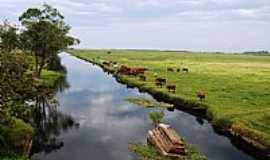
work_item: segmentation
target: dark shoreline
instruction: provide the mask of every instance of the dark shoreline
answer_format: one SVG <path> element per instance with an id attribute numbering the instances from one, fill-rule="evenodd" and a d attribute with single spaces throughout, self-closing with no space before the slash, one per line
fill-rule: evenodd
<path id="1" fill-rule="evenodd" d="M 104 72 L 112 75 L 116 80 L 118 82 L 125 85 L 129 88 L 137 88 L 140 92 L 149 94 L 158 101 L 174 104 L 176 109 L 186 112 L 200 119 L 204 119 L 208 121 L 212 124 L 213 128 L 217 134 L 225 136 L 230 139 L 231 143 L 241 150 L 254 157 L 257 159 L 261 159 L 270 160 L 270 149 L 256 141 L 251 139 L 247 137 L 242 136 L 234 131 L 233 132 L 231 128 L 227 126 L 215 125 L 212 122 L 212 117 L 211 113 L 209 113 L 206 106 L 202 104 L 187 101 L 183 99 L 178 98 L 169 96 L 161 92 L 156 91 L 152 90 L 140 85 L 136 84 L 124 79 L 121 75 L 115 73 L 114 71 L 107 68 L 103 65 L 82 57 L 71 54 L 72 55 L 91 64 L 99 66 Z"/>

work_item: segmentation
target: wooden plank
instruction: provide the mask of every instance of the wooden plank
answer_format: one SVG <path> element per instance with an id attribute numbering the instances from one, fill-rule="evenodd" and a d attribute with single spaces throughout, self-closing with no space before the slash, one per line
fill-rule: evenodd
<path id="1" fill-rule="evenodd" d="M 158 127 L 157 127 L 153 129 L 148 132 L 147 140 L 152 144 L 157 147 L 161 154 L 165 156 L 181 157 L 182 155 L 186 155 L 187 152 L 186 151 L 185 146 L 183 142 L 176 132 L 168 125 L 163 124 L 159 124 Z"/>

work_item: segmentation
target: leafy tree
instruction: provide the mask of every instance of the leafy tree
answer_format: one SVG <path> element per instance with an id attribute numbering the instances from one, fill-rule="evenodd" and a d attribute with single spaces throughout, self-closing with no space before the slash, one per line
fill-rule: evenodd
<path id="1" fill-rule="evenodd" d="M 79 43 L 79 40 L 72 37 L 68 35 L 70 30 L 70 26 L 66 25 L 64 21 L 64 16 L 56 9 L 46 4 L 44 4 L 41 9 L 37 8 L 30 8 L 19 17 L 19 20 L 25 29 L 23 31 L 21 35 L 21 39 L 22 45 L 25 50 L 29 50 L 35 57 L 35 63 L 36 63 L 35 67 L 37 76 L 40 77 L 41 72 L 44 67 L 50 63 L 50 61 L 56 57 L 58 53 L 62 51 L 68 47 L 73 45 Z"/>
<path id="2" fill-rule="evenodd" d="M 27 107 L 25 107 L 25 101 L 27 101 L 31 99 L 35 93 L 35 89 L 33 83 L 34 83 L 33 79 L 31 75 L 27 73 L 29 67 L 29 63 L 26 58 L 25 55 L 17 53 L 11 54 L 4 54 L 0 52 L 0 108 L 0 112 L 8 110 L 8 113 L 12 115 L 13 116 L 20 118 L 25 117 L 25 115 L 27 111 Z"/>
<path id="3" fill-rule="evenodd" d="M 6 20 L 5 20 L 1 26 L 0 24 L 0 47 L 1 51 L 5 53 L 9 53 L 14 50 L 18 48 L 19 44 L 19 40 L 18 29 L 17 27 L 12 25 Z"/>

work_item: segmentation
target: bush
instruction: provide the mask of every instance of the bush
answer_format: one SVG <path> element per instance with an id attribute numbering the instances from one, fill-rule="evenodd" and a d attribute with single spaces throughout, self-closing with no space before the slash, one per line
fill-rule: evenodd
<path id="1" fill-rule="evenodd" d="M 157 111 L 153 111 L 155 112 L 151 112 L 150 111 L 149 116 L 152 121 L 154 125 L 156 125 L 161 122 L 164 116 L 164 114 L 161 110 L 161 112 Z"/>
<path id="2" fill-rule="evenodd" d="M 12 120 L 4 125 L 0 125 L 0 149 L 0 153 L 13 153 L 22 154 L 20 155 L 26 154 L 27 148 L 28 150 L 27 145 L 31 142 L 32 138 L 34 132 L 32 127 L 21 120 L 13 118 L 12 119 Z"/>

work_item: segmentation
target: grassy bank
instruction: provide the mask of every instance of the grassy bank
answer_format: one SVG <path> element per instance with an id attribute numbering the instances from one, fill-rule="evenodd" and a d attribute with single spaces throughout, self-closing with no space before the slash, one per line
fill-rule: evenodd
<path id="1" fill-rule="evenodd" d="M 43 70 L 41 75 L 40 82 L 41 85 L 49 88 L 53 88 L 55 85 L 56 81 L 60 78 L 64 76 L 64 73 L 62 73 L 54 71 L 47 70 Z"/>
<path id="2" fill-rule="evenodd" d="M 102 61 L 114 61 L 121 65 L 126 65 L 132 67 L 145 67 L 149 69 L 146 75 L 147 80 L 144 82 L 135 77 L 129 76 L 120 76 L 119 78 L 126 83 L 134 85 L 146 91 L 159 94 L 178 103 L 191 104 L 186 106 L 207 107 L 208 118 L 212 119 L 213 124 L 221 128 L 231 129 L 232 133 L 239 135 L 249 140 L 255 145 L 259 146 L 263 149 L 270 149 L 270 69 L 270 56 L 233 55 L 202 53 L 178 52 L 144 51 L 120 50 L 112 50 L 112 54 L 108 54 L 106 50 L 72 50 L 72 54 L 80 58 L 102 65 Z M 169 92 L 164 88 L 157 88 L 154 83 L 155 75 L 166 78 L 169 83 L 176 84 L 177 89 L 175 94 Z M 207 93 L 205 102 L 201 105 L 196 95 L 197 90 L 201 89 Z M 167 72 L 167 67 L 180 68 L 189 68 L 189 73 L 179 72 Z M 108 69 L 114 69 L 109 67 Z"/>
<path id="3" fill-rule="evenodd" d="M 194 147 L 187 145 L 188 153 L 186 156 L 180 157 L 179 158 L 162 156 L 153 146 L 146 145 L 140 144 L 130 144 L 129 146 L 129 150 L 139 155 L 140 160 L 206 160 L 208 159 L 199 153 Z"/>

